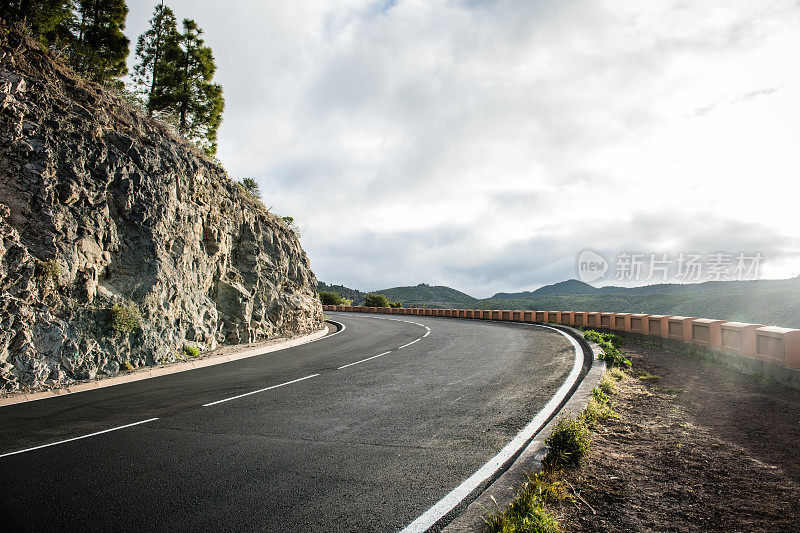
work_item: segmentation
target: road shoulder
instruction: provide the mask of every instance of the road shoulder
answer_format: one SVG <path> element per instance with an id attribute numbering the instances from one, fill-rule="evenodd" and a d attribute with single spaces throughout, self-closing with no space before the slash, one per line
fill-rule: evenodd
<path id="1" fill-rule="evenodd" d="M 590 455 L 581 467 L 566 471 L 564 477 L 582 497 L 564 500 L 556 510 L 566 531 L 641 531 L 645 530 L 694 531 L 792 531 L 800 520 L 800 466 L 797 462 L 797 444 L 800 440 L 800 392 L 749 376 L 699 357 L 628 343 L 622 352 L 634 362 L 630 377 L 621 383 L 613 401 L 619 420 L 608 420 L 592 431 Z"/>
<path id="2" fill-rule="evenodd" d="M 225 346 L 192 359 L 169 364 L 150 367 L 145 367 L 107 377 L 103 376 L 90 380 L 73 383 L 68 386 L 41 391 L 27 392 L 16 392 L 0 398 L 0 407 L 10 405 L 70 394 L 133 382 L 220 364 L 256 356 L 289 348 L 317 340 L 327 335 L 330 331 L 330 326 L 326 325 L 320 330 L 310 334 L 287 338 L 280 338 L 252 344 Z"/>

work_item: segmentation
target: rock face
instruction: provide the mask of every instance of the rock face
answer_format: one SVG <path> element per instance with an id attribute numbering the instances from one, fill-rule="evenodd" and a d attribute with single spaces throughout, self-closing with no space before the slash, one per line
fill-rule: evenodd
<path id="1" fill-rule="evenodd" d="M 139 366 L 182 358 L 185 345 L 211 350 L 221 343 L 246 343 L 278 335 L 305 333 L 321 328 L 322 310 L 316 295 L 317 283 L 294 231 L 228 178 L 224 170 L 155 121 L 145 118 L 118 97 L 79 79 L 20 34 L 2 32 L 0 39 L 0 391 L 45 387 Z"/>

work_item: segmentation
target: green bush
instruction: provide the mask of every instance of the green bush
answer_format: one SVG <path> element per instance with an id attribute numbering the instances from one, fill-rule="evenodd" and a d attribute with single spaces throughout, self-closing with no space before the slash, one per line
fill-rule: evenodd
<path id="1" fill-rule="evenodd" d="M 121 305 L 123 304 L 114 304 L 109 310 L 109 324 L 111 329 L 115 335 L 124 336 L 131 333 L 139 328 L 141 319 L 139 311 L 135 304 Z"/>
<path id="2" fill-rule="evenodd" d="M 389 307 L 394 308 L 399 308 L 403 307 L 402 303 L 400 302 L 390 302 Z"/>
<path id="3" fill-rule="evenodd" d="M 608 333 L 603 333 L 593 330 L 587 330 L 583 333 L 585 339 L 595 342 L 599 345 L 602 350 L 600 357 L 601 360 L 605 361 L 609 368 L 616 367 L 630 367 L 632 362 L 622 355 L 618 348 L 622 343 L 622 339 L 616 335 Z"/>
<path id="4" fill-rule="evenodd" d="M 319 294 L 319 299 L 323 305 L 344 305 L 344 301 L 343 297 L 334 291 L 321 291 Z"/>
<path id="5" fill-rule="evenodd" d="M 389 301 L 387 297 L 381 294 L 373 293 L 368 293 L 365 297 L 365 307 L 390 307 L 391 302 Z"/>
<path id="6" fill-rule="evenodd" d="M 183 350 L 186 355 L 190 357 L 197 357 L 200 355 L 200 351 L 197 347 L 189 345 L 183 345 Z"/>
<path id="7" fill-rule="evenodd" d="M 567 416 L 559 420 L 552 432 L 544 441 L 550 449 L 542 463 L 549 467 L 559 467 L 567 465 L 578 465 L 583 457 L 588 454 L 590 446 L 588 429 L 582 417 L 574 418 Z"/>

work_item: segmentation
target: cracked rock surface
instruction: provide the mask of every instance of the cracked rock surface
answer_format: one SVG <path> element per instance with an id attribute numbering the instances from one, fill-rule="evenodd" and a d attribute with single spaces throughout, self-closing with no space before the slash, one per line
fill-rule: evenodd
<path id="1" fill-rule="evenodd" d="M 316 296 L 317 281 L 295 234 L 286 224 L 228 178 L 224 170 L 158 122 L 147 118 L 117 96 L 81 79 L 39 49 L 37 45 L 15 31 L 0 34 L 0 392 L 51 387 L 132 367 L 172 361 L 183 356 L 184 345 L 212 350 L 221 344 L 247 343 L 276 336 L 307 333 L 319 329 L 324 316 Z"/>

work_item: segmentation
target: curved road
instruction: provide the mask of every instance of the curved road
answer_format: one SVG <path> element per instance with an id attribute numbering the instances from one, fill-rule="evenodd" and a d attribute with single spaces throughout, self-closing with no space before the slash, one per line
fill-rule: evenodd
<path id="1" fill-rule="evenodd" d="M 530 325 L 416 316 L 391 318 L 381 315 L 329 313 L 347 329 L 316 342 L 229 363 L 91 391 L 0 408 L 0 515 L 4 530 L 137 530 L 398 531 L 407 526 L 494 456 L 537 414 L 566 379 L 576 358 L 572 344 L 559 332 Z M 19 453 L 14 452 L 96 433 L 100 434 Z"/>

